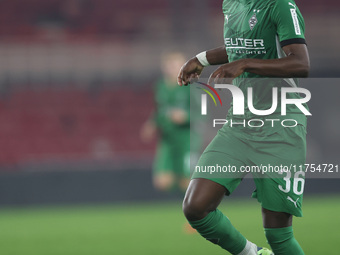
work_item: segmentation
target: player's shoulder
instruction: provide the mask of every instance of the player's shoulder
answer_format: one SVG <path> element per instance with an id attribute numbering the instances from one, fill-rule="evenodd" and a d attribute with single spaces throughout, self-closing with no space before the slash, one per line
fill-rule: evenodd
<path id="1" fill-rule="evenodd" d="M 283 7 L 291 6 L 292 7 L 296 7 L 296 4 L 294 0 L 268 0 L 272 6 Z"/>
<path id="2" fill-rule="evenodd" d="M 292 13 L 289 10 L 293 9 L 298 10 L 298 6 L 296 4 L 294 0 L 265 0 L 263 1 L 267 1 L 267 8 L 270 10 L 271 16 L 275 18 L 282 15 L 284 13 Z"/>

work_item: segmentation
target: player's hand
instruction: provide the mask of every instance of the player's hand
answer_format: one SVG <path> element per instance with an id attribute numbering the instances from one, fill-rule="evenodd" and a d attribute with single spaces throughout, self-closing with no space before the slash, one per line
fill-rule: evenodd
<path id="1" fill-rule="evenodd" d="M 198 78 L 202 71 L 204 67 L 202 65 L 198 60 L 196 57 L 194 57 L 186 62 L 182 67 L 178 75 L 177 80 L 178 85 L 182 86 L 183 85 L 188 85 L 191 81 L 193 79 L 198 79 Z"/>
<path id="2" fill-rule="evenodd" d="M 170 118 L 172 122 L 178 125 L 184 124 L 187 120 L 188 117 L 186 112 L 180 109 L 175 109 L 170 112 Z"/>
<path id="3" fill-rule="evenodd" d="M 226 82 L 230 84 L 230 79 L 233 79 L 239 76 L 244 72 L 246 67 L 245 62 L 242 58 L 242 60 L 238 60 L 233 62 L 222 65 L 215 71 L 209 76 L 208 84 L 216 83 L 214 84 Z"/>
<path id="4" fill-rule="evenodd" d="M 147 121 L 142 127 L 140 132 L 140 136 L 141 140 L 145 143 L 147 143 L 151 142 L 154 137 L 156 136 L 157 130 L 157 129 L 154 123 L 150 121 Z"/>

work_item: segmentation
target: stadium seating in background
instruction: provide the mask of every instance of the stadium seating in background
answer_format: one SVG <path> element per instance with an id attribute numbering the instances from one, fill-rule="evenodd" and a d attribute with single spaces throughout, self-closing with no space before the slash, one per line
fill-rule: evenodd
<path id="1" fill-rule="evenodd" d="M 160 21 L 168 20 L 170 24 L 176 14 L 176 5 L 175 1 L 158 0 L 141 0 L 137 1 L 111 0 L 12 0 L 8 1 L 0 1 L 0 36 L 10 39 L 31 39 L 46 38 L 51 33 L 62 35 L 61 37 L 73 36 L 86 38 L 89 37 L 116 36 L 127 39 L 136 34 L 140 33 L 142 28 L 142 23 L 145 17 L 150 16 Z M 340 5 L 339 1 L 333 0 L 325 0 L 321 2 L 316 0 L 302 1 L 296 0 L 302 10 L 314 11 L 336 10 Z M 211 10 L 211 14 L 221 13 L 221 1 L 207 1 L 207 7 Z M 182 1 L 178 4 L 185 9 L 192 9 L 193 1 L 184 2 Z"/>
<path id="2" fill-rule="evenodd" d="M 157 13 L 165 18 L 168 12 L 167 5 L 168 1 L 162 0 L 142 0 L 133 2 L 129 1 L 115 0 L 51 0 L 47 1 L 43 0 L 12 0 L 10 1 L 0 1 L 0 35 L 14 39 L 29 39 L 46 38 L 46 33 L 60 32 L 58 34 L 86 37 L 100 37 L 104 35 L 117 36 L 128 36 L 138 32 L 141 17 L 149 15 L 151 13 Z"/>
<path id="3" fill-rule="evenodd" d="M 141 143 L 139 136 L 140 125 L 148 118 L 152 108 L 152 93 L 145 89 L 131 89 L 119 87 L 114 89 L 108 88 L 93 91 L 76 87 L 66 89 L 45 87 L 41 89 L 19 89 L 1 97 L 0 102 L 0 165 L 23 164 L 29 162 L 48 162 L 90 160 L 109 160 L 123 156 L 137 158 L 148 153 L 152 154 L 154 144 L 146 145 Z"/>

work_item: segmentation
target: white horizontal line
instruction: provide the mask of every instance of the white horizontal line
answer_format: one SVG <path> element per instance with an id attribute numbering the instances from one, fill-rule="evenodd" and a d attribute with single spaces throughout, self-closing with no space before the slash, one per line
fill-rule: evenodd
<path id="1" fill-rule="evenodd" d="M 248 50 L 252 49 L 256 49 L 260 50 L 261 49 L 265 49 L 265 47 L 254 48 L 240 47 L 226 47 L 226 49 L 238 49 L 236 48 L 241 49 L 250 49 Z"/>

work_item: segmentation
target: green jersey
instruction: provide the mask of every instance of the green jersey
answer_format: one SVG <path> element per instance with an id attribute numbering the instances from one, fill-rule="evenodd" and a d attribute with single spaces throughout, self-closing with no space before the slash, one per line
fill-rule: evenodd
<path id="1" fill-rule="evenodd" d="M 282 58 L 286 55 L 281 48 L 290 44 L 305 44 L 304 34 L 305 28 L 303 18 L 299 10 L 294 1 L 290 0 L 224 0 L 223 5 L 223 11 L 225 19 L 224 28 L 224 42 L 228 56 L 230 62 L 245 58 L 270 59 Z M 247 104 L 247 91 L 248 87 L 253 87 L 253 104 L 256 109 L 261 110 L 271 109 L 272 103 L 272 87 L 278 87 L 278 94 L 279 102 L 276 111 L 271 115 L 280 119 L 285 118 L 297 120 L 299 124 L 305 125 L 307 119 L 295 105 L 287 105 L 287 116 L 281 116 L 280 100 L 282 87 L 297 87 L 297 79 L 273 79 L 246 72 L 234 80 L 234 84 L 240 88 L 245 96 L 245 116 L 233 116 L 231 107 L 227 118 L 250 119 L 256 116 L 249 111 Z M 301 98 L 297 93 L 289 93 L 287 98 Z"/>
<path id="2" fill-rule="evenodd" d="M 304 33 L 304 22 L 300 12 L 294 1 L 290 0 L 225 0 L 223 3 L 223 10 L 225 18 L 224 31 L 224 41 L 230 62 L 244 58 L 273 59 L 282 57 L 284 54 L 281 47 L 291 44 L 300 43 L 305 44 Z M 252 77 L 256 76 L 250 73 L 245 73 L 241 76 L 245 78 Z"/>
<path id="3" fill-rule="evenodd" d="M 156 110 L 154 115 L 154 119 L 158 128 L 161 132 L 163 136 L 166 135 L 168 136 L 173 134 L 175 136 L 184 132 L 186 136 L 190 131 L 190 123 L 189 119 L 190 107 L 190 91 L 189 87 L 182 88 L 178 87 L 175 82 L 169 83 L 162 79 L 156 83 L 154 92 L 155 96 Z M 176 109 L 179 109 L 186 112 L 188 116 L 188 121 L 180 125 L 175 123 L 171 119 L 171 112 Z"/>

